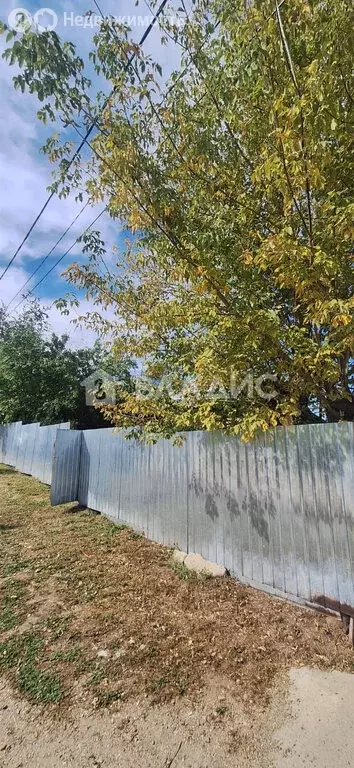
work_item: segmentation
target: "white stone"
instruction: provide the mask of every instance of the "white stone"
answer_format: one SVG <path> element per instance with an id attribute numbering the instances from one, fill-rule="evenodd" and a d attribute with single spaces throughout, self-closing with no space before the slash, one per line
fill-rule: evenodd
<path id="1" fill-rule="evenodd" d="M 227 572 L 225 567 L 215 563 L 205 560 L 201 555 L 194 553 L 189 553 L 184 560 L 184 565 L 191 570 L 201 573 L 205 573 L 211 576 L 216 577 L 225 577 Z"/>
<path id="2" fill-rule="evenodd" d="M 187 553 L 177 549 L 175 549 L 172 556 L 174 561 L 178 563 L 183 564 L 187 555 Z"/>
<path id="3" fill-rule="evenodd" d="M 100 658 L 108 658 L 109 656 L 109 651 L 103 649 L 98 651 L 97 656 Z"/>

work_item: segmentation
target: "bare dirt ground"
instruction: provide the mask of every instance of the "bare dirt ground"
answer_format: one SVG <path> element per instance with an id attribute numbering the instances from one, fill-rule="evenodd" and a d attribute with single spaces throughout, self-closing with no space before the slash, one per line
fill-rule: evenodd
<path id="1" fill-rule="evenodd" d="M 351 768 L 354 764 L 354 675 L 335 671 L 325 672 L 315 669 L 302 668 L 290 670 L 289 679 L 289 693 L 281 720 L 273 735 L 273 745 L 268 756 L 274 768 L 331 768 L 338 765 L 342 768 Z"/>
<path id="2" fill-rule="evenodd" d="M 226 680 L 206 678 L 201 692 L 190 701 L 189 696 L 153 707 L 140 701 L 124 704 L 113 712 L 71 708 L 68 718 L 56 719 L 39 707 L 19 699 L 7 684 L 0 685 L 0 768 L 143 768 L 252 768 L 332 768 L 336 765 L 352 768 L 354 749 L 354 718 L 352 705 L 354 694 L 354 675 L 335 671 L 325 672 L 315 669 L 299 668 L 293 670 L 273 687 L 270 704 L 265 708 L 244 708 L 233 685 Z"/>
<path id="3" fill-rule="evenodd" d="M 266 767 L 291 755 L 293 732 L 280 731 L 279 750 L 275 748 L 278 732 L 296 708 L 293 698 L 294 680 L 288 681 L 288 670 L 309 667 L 353 671 L 353 652 L 338 620 L 270 598 L 231 579 L 213 580 L 196 576 L 172 562 L 170 550 L 148 541 L 128 528 L 113 525 L 98 515 L 68 505 L 51 509 L 48 489 L 32 479 L 0 467 L 0 768 L 56 766 L 146 768 L 241 766 Z"/>
<path id="4" fill-rule="evenodd" d="M 187 697 L 152 707 L 145 702 L 129 702 L 112 712 L 72 709 L 69 718 L 53 721 L 39 708 L 17 699 L 7 686 L 0 691 L 0 768 L 91 768 L 174 768 L 230 768 L 248 766 L 263 768 L 273 765 L 269 757 L 272 747 L 272 729 L 283 715 L 279 704 L 283 699 L 283 693 L 267 711 L 257 709 L 251 714 L 245 710 L 228 683 L 207 679 L 202 692 L 191 700 Z"/>

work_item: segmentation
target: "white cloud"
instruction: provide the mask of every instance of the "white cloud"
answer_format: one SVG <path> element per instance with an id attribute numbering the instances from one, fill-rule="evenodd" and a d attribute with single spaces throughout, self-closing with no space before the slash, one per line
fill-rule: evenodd
<path id="1" fill-rule="evenodd" d="M 93 303 L 86 300 L 80 301 L 80 308 L 75 311 L 71 310 L 68 316 L 62 315 L 56 307 L 49 301 L 42 299 L 40 303 L 47 310 L 50 327 L 50 332 L 54 332 L 58 335 L 69 334 L 69 346 L 76 349 L 81 347 L 92 346 L 98 337 L 96 333 L 92 330 L 73 323 L 72 320 L 78 320 L 78 317 L 97 310 Z M 100 309 L 100 313 L 106 320 L 114 320 L 114 314 L 112 310 L 104 312 Z"/>
<path id="2" fill-rule="evenodd" d="M 26 281 L 27 275 L 26 271 L 21 268 L 14 266 L 10 271 L 9 269 L 4 277 L 0 282 L 0 302 L 7 303 L 9 297 L 15 294 L 19 287 L 21 285 Z"/>
<path id="3" fill-rule="evenodd" d="M 48 197 L 47 187 L 51 180 L 51 169 L 47 160 L 40 155 L 39 148 L 41 143 L 35 105 L 27 96 L 18 95 L 13 89 L 9 70 L 5 67 L 0 72 L 0 100 L 7 105 L 0 118 L 0 170 L 2 181 L 0 196 L 0 215 L 1 219 L 0 240 L 0 262 L 6 263 L 25 234 L 33 220 Z M 27 257 L 42 257 L 47 253 L 81 208 L 73 199 L 61 200 L 54 197 L 18 257 L 17 264 Z M 103 205 L 93 208 L 87 208 L 70 232 L 68 240 L 63 243 L 64 249 L 89 226 Z M 102 219 L 104 232 L 111 242 L 115 232 L 120 229 L 119 225 L 109 220 L 108 216 Z M 74 252 L 78 253 L 81 249 L 77 248 Z"/>
<path id="4" fill-rule="evenodd" d="M 45 132 L 36 117 L 38 103 L 34 97 L 14 91 L 12 81 L 15 71 L 5 64 L 0 69 L 0 97 L 3 108 L 0 115 L 0 173 L 2 181 L 0 191 L 0 272 L 9 261 L 48 196 L 47 187 L 51 182 L 51 168 L 47 160 L 39 152 Z M 0 282 L 0 299 L 7 303 L 24 283 L 34 267 L 49 251 L 79 210 L 73 199 L 64 201 L 54 197 L 13 265 Z M 86 2 L 76 3 L 56 0 L 50 4 L 59 16 L 58 34 L 76 43 L 79 52 L 86 59 L 92 44 L 92 29 L 79 27 L 64 27 L 62 23 L 64 11 L 82 15 L 93 3 Z M 178 62 L 179 52 L 172 44 L 166 48 L 160 45 L 160 32 L 156 27 L 146 43 L 145 50 L 151 52 L 156 59 L 160 61 L 167 75 Z M 100 207 L 96 209 L 89 208 L 84 212 L 46 266 L 51 266 L 56 257 L 61 255 L 92 221 Z M 140 14 L 147 16 L 148 12 L 142 1 L 137 8 L 130 0 L 102 0 L 103 13 L 135 15 Z M 119 240 L 120 226 L 105 216 L 97 224 L 108 246 L 107 260 L 112 261 L 111 246 Z M 92 331 L 75 331 L 54 307 L 50 313 L 55 327 L 69 329 L 72 338 L 93 339 Z M 8 13 L 20 4 L 15 0 L 2 1 L 1 17 L 6 20 Z M 28 0 L 22 5 L 30 10 L 38 10 L 42 3 Z M 137 26 L 132 29 L 132 38 L 138 40 L 145 29 Z M 56 286 L 58 279 L 58 270 L 54 270 L 50 278 Z M 73 260 L 81 252 L 78 246 L 72 252 Z M 58 295 L 65 293 L 65 287 L 60 289 Z M 40 271 L 35 281 L 43 275 Z"/>

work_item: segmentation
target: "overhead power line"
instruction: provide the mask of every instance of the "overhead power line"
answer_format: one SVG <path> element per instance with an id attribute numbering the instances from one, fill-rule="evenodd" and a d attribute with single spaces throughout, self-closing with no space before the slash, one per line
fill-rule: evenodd
<path id="1" fill-rule="evenodd" d="M 39 270 L 71 228 L 81 214 L 82 210 L 69 226 L 61 237 L 42 261 L 11 300 L 7 306 L 7 309 L 11 304 L 23 290 L 33 277 Z M 159 105 L 160 107 L 171 92 L 177 85 L 180 80 L 184 77 L 188 70 L 188 65 L 179 74 L 178 78 L 174 82 L 168 89 Z M 97 153 L 88 141 L 87 136 L 83 136 L 76 128 L 78 134 L 82 140 L 80 146 L 85 143 L 95 155 Z M 95 124 L 99 131 L 103 132 L 99 124 L 99 115 L 95 119 Z M 125 69 L 131 66 L 134 59 L 134 54 L 127 63 Z M 162 10 L 162 3 L 155 17 L 155 22 Z M 43 282 L 52 270 L 49 270 L 40 282 Z M 97 2 L 96 5 L 102 17 L 105 18 Z M 23 298 L 16 306 L 14 311 L 21 305 L 24 299 Z M 142 39 L 146 39 L 148 33 L 148 29 Z M 37 286 L 34 286 L 30 293 L 34 290 Z M 204 45 L 206 40 L 201 44 Z"/>
<path id="2" fill-rule="evenodd" d="M 51 267 L 39 281 L 33 287 L 29 293 L 33 293 L 35 289 L 39 287 L 53 270 L 55 269 L 74 248 L 78 244 L 82 238 L 83 234 L 89 231 L 100 218 L 106 211 L 106 206 L 95 218 L 91 223 L 86 229 L 82 235 L 78 236 L 68 249 L 61 256 Z M 26 297 L 23 297 L 20 301 L 12 311 L 16 312 L 19 306 L 24 302 Z"/>
<path id="3" fill-rule="evenodd" d="M 57 243 L 26 282 L 13 298 L 9 304 L 15 299 L 36 273 L 51 254 L 57 245 L 61 241 L 78 218 L 77 216 L 61 237 Z M 157 106 L 161 106 L 170 93 L 176 86 L 179 81 L 184 77 L 190 67 L 188 65 L 183 68 L 178 77 L 166 92 L 161 102 Z M 161 3 L 156 15 L 141 39 L 140 44 L 146 39 L 158 17 L 163 9 L 165 3 Z M 78 131 L 77 131 L 82 140 L 80 146 L 81 148 L 84 143 L 106 164 L 102 156 L 100 156 L 87 139 L 87 133 L 85 137 Z M 105 133 L 99 125 L 100 112 L 93 121 L 93 125 L 90 127 L 97 127 L 100 132 Z M 131 66 L 136 54 L 133 54 L 127 62 L 124 68 L 126 70 Z M 53 267 L 53 270 L 61 260 L 71 251 L 75 244 L 73 244 L 69 250 L 59 259 Z M 33 290 L 41 283 L 45 280 L 52 270 L 51 268 L 36 285 Z M 103 19 L 105 18 L 101 8 L 96 0 L 93 0 L 99 12 Z M 207 39 L 205 39 L 197 50 L 201 50 L 207 41 Z M 115 89 L 114 88 L 106 101 L 104 107 L 110 98 Z M 281 0 L 278 7 L 281 7 L 286 0 Z M 155 105 L 149 103 L 155 113 L 156 110 Z M 204 93 L 198 100 L 198 102 L 207 95 Z M 275 11 L 268 17 L 267 21 L 274 15 Z M 191 64 L 194 58 L 190 55 L 190 62 Z M 215 29 L 219 26 L 220 21 L 216 24 Z M 22 303 L 22 301 L 20 301 L 16 308 Z M 108 164 L 106 165 L 112 170 L 113 170 Z M 115 35 L 116 35 L 115 31 L 111 30 Z"/>
<path id="4" fill-rule="evenodd" d="M 22 292 L 24 289 L 37 273 L 52 254 L 65 237 L 88 206 L 88 201 L 81 209 L 62 235 L 60 237 L 49 252 L 40 262 L 35 269 L 28 278 L 23 285 L 17 292 L 6 306 L 6 311 L 9 307 Z"/>
<path id="5" fill-rule="evenodd" d="M 55 194 L 54 190 L 50 195 L 37 216 L 14 254 L 1 274 L 0 279 L 1 280 L 7 272 L 10 267 L 13 263 L 25 243 L 33 230 Z"/>
<path id="6" fill-rule="evenodd" d="M 84 137 L 75 125 L 74 128 L 82 140 L 81 143 L 85 143 L 91 150 L 109 169 L 113 171 L 114 175 L 121 181 L 117 174 L 107 161 L 101 156 L 88 140 L 86 135 Z M 171 92 L 176 86 L 179 81 L 183 78 L 188 71 L 189 67 L 188 64 L 179 74 L 178 78 L 174 82 L 167 90 L 162 100 L 157 106 L 161 106 Z M 53 266 L 32 289 L 30 293 L 31 293 L 38 287 L 73 248 L 80 237 L 66 252 Z M 95 120 L 95 125 L 101 133 L 105 133 L 99 124 L 100 115 L 98 115 Z M 135 56 L 131 56 L 124 68 L 126 70 L 131 66 Z M 103 19 L 105 18 L 101 9 L 96 1 L 94 0 L 95 4 Z M 130 190 L 129 190 L 138 203 L 142 204 L 138 197 Z M 91 227 L 104 212 L 108 208 L 106 207 L 90 226 Z M 162 233 L 166 236 L 168 235 L 162 226 L 158 225 Z M 15 312 L 25 299 L 25 297 L 15 306 Z M 153 112 L 157 114 L 156 109 L 154 104 L 150 102 Z M 206 38 L 201 45 L 200 49 L 206 44 L 207 40 Z M 143 37 L 146 39 L 148 33 L 148 29 Z M 105 263 L 103 262 L 106 269 L 109 275 L 109 271 Z M 33 274 L 27 281 L 25 285 L 32 279 Z M 159 13 L 155 16 L 155 22 L 159 14 Z M 161 4 L 159 12 L 163 9 Z M 215 27 L 219 26 L 220 22 L 219 21 Z M 113 33 L 116 36 L 115 30 Z M 20 291 L 15 295 L 17 296 Z M 165 133 L 165 129 L 163 125 L 164 131 Z M 147 209 L 145 212 L 148 213 Z"/>
<path id="7" fill-rule="evenodd" d="M 0 277 L 0 282 L 15 260 L 34 229 L 44 212 L 55 195 L 55 191 L 52 191 L 25 235 L 22 241 L 4 269 Z M 111 92 L 107 97 L 99 113 L 93 120 L 92 124 L 87 130 L 85 135 L 68 164 L 64 174 L 66 176 L 76 158 L 77 158 L 97 124 L 109 101 L 116 91 L 117 87 L 115 85 Z M 157 20 L 167 3 L 167 0 L 162 1 L 154 17 L 151 21 L 141 38 L 139 42 L 139 47 L 143 44 L 151 32 Z M 124 72 L 128 69 L 136 56 L 136 52 L 134 51 L 128 59 L 124 67 Z"/>

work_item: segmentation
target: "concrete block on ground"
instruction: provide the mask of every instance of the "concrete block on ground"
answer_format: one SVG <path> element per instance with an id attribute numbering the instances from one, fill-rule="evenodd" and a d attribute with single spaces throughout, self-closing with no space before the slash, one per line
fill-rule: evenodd
<path id="1" fill-rule="evenodd" d="M 187 553 L 177 549 L 176 548 L 173 552 L 173 553 L 172 557 L 174 561 L 180 564 L 183 564 L 187 555 Z"/>
<path id="2" fill-rule="evenodd" d="M 184 560 L 184 565 L 191 570 L 193 570 L 199 573 L 205 573 L 211 576 L 216 577 L 222 577 L 226 576 L 227 572 L 225 567 L 213 562 L 208 561 L 198 554 L 194 553 L 189 553 Z"/>

